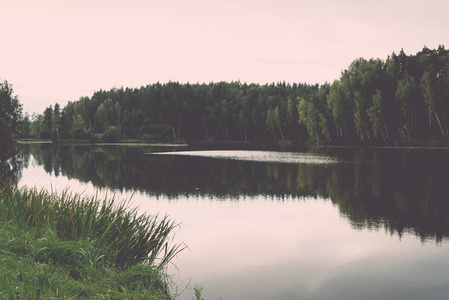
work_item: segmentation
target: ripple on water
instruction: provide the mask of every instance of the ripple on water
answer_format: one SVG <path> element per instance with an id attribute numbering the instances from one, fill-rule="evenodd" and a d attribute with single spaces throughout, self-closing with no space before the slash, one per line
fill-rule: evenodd
<path id="1" fill-rule="evenodd" d="M 339 163 L 340 162 L 337 158 L 324 155 L 311 154 L 307 153 L 286 152 L 264 151 L 231 150 L 216 150 L 212 151 L 188 151 L 166 152 L 147 153 L 153 155 L 167 155 L 182 156 L 205 157 L 220 159 L 247 161 L 264 162 L 284 163 L 301 164 L 309 164 L 322 165 Z"/>

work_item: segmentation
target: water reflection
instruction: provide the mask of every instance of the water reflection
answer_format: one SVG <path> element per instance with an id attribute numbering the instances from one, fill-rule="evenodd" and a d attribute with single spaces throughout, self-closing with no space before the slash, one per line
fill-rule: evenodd
<path id="1" fill-rule="evenodd" d="M 282 163 L 299 164 L 310 164 L 317 165 L 338 163 L 338 159 L 332 157 L 321 155 L 317 155 L 310 153 L 283 152 L 267 151 L 256 151 L 234 150 L 215 150 L 211 151 L 188 151 L 166 152 L 150 152 L 149 155 L 176 155 L 196 157 L 201 157 L 222 159 L 229 160 L 249 161 L 258 162 Z"/>
<path id="2" fill-rule="evenodd" d="M 253 152 L 201 152 L 174 152 L 170 149 L 163 155 L 146 155 L 146 153 L 161 153 L 159 149 L 144 147 L 86 146 L 25 145 L 16 159 L 27 164 L 31 154 L 48 174 L 67 176 L 85 182 L 91 182 L 96 186 L 124 190 L 137 190 L 148 194 L 175 199 L 181 195 L 189 197 L 194 195 L 232 198 L 234 201 L 248 196 L 261 195 L 280 201 L 287 198 L 297 199 L 307 197 L 330 198 L 334 205 L 338 206 L 340 213 L 349 220 L 354 228 L 381 228 L 400 236 L 409 231 L 424 240 L 431 239 L 439 242 L 449 235 L 449 205 L 448 196 L 449 158 L 447 150 L 349 149 L 314 149 L 308 154 Z M 228 159 L 217 159 L 226 155 Z"/>
<path id="3" fill-rule="evenodd" d="M 0 145 L 0 186 L 4 180 L 15 182 L 19 180 L 22 173 L 23 165 L 29 163 L 25 160 L 30 156 L 17 156 L 16 154 L 18 151 L 18 146 L 14 144 L 10 145 Z"/>

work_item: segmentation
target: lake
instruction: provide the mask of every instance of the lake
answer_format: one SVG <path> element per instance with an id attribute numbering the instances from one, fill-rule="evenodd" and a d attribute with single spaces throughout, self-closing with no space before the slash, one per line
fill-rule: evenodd
<path id="1" fill-rule="evenodd" d="M 132 205 L 149 214 L 167 215 L 180 224 L 173 238 L 173 243 L 184 243 L 188 248 L 177 256 L 168 270 L 179 294 L 178 299 L 192 299 L 195 284 L 202 286 L 204 299 L 361 299 L 446 299 L 449 292 L 449 149 L 402 149 L 318 148 L 295 152 L 225 150 L 198 150 L 169 147 L 96 145 L 92 146 L 58 146 L 51 144 L 24 144 L 16 157 L 15 164 L 20 180 L 18 184 L 59 191 L 66 188 L 89 195 L 97 193 L 123 199 L 132 198 Z"/>

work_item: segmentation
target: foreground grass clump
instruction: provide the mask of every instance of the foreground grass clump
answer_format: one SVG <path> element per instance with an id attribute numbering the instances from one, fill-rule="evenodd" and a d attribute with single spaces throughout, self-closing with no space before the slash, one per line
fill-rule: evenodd
<path id="1" fill-rule="evenodd" d="M 169 246 L 170 234 L 176 225 L 166 217 L 160 219 L 154 216 L 138 215 L 136 210 L 127 208 L 125 203 L 112 200 L 99 201 L 96 197 L 89 198 L 66 192 L 57 195 L 41 190 L 23 188 L 19 190 L 14 184 L 6 184 L 0 187 L 0 299 L 14 297 L 26 299 L 58 297 L 63 298 L 72 298 L 85 297 L 97 299 L 170 299 L 168 281 L 164 268 L 177 253 L 182 250 L 179 245 Z"/>

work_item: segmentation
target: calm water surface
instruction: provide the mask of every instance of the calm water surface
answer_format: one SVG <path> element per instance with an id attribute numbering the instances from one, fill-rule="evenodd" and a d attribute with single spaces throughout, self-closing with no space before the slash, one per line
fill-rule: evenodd
<path id="1" fill-rule="evenodd" d="M 337 299 L 446 299 L 449 292 L 449 150 L 365 149 L 316 149 L 303 152 L 237 151 L 183 151 L 178 149 L 145 147 L 24 145 L 22 151 L 17 155 L 15 163 L 19 166 L 20 184 L 59 190 L 66 188 L 89 195 L 95 192 L 113 194 L 121 198 L 130 198 L 140 210 L 151 214 L 168 215 L 180 224 L 173 241 L 185 244 L 190 248 L 179 254 L 168 271 L 178 287 L 179 299 L 192 299 L 194 284 L 204 286 L 204 299 Z"/>

